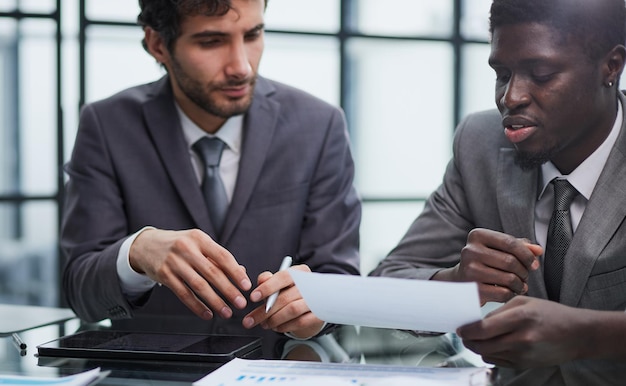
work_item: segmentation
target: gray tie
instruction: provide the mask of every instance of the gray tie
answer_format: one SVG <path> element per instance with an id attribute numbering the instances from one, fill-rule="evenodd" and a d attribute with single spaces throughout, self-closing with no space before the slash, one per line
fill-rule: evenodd
<path id="1" fill-rule="evenodd" d="M 225 143 L 218 138 L 203 137 L 193 144 L 192 148 L 198 153 L 204 162 L 205 168 L 204 178 L 202 184 L 202 189 L 212 223 L 218 236 L 220 235 L 229 204 L 224 185 L 219 173 L 219 166 L 222 153 Z"/>
<path id="2" fill-rule="evenodd" d="M 578 194 L 577 190 L 565 179 L 556 179 L 552 181 L 554 188 L 554 210 L 549 224 L 544 264 L 544 278 L 549 299 L 555 301 L 559 301 L 564 263 L 564 258 L 573 235 L 572 225 L 570 213 L 570 206 L 573 200 Z"/>

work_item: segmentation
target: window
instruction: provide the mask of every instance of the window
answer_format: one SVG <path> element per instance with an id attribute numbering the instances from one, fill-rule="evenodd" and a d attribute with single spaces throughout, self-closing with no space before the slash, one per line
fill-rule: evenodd
<path id="1" fill-rule="evenodd" d="M 317 0 L 270 0 L 266 14 L 266 48 L 260 69 L 262 75 L 300 87 L 346 111 L 357 170 L 356 185 L 364 201 L 361 246 L 363 274 L 367 273 L 391 250 L 423 207 L 424 200 L 440 181 L 451 152 L 451 140 L 455 124 L 469 112 L 493 107 L 493 76 L 486 63 L 489 52 L 487 22 L 490 0 Z M 5 0 L 0 3 L 0 125 L 0 235 L 0 302 L 57 305 L 61 263 L 58 250 L 58 234 L 64 177 L 60 169 L 72 150 L 80 104 L 103 98 L 126 87 L 156 79 L 164 72 L 141 47 L 142 30 L 134 24 L 139 10 L 136 0 Z M 36 282 L 43 287 L 30 291 L 23 283 Z M 22 284 L 11 285 L 13 279 Z"/>
<path id="2" fill-rule="evenodd" d="M 0 92 L 0 121 L 2 128 L 0 135 L 0 302 L 45 305 L 55 305 L 58 301 L 58 205 L 60 197 L 59 181 L 60 171 L 57 166 L 62 156 L 58 144 L 58 138 L 63 134 L 59 119 L 59 68 L 58 63 L 60 43 L 56 36 L 60 18 L 52 1 L 24 1 L 11 4 L 4 2 L 0 9 L 0 76 L 3 86 Z"/>

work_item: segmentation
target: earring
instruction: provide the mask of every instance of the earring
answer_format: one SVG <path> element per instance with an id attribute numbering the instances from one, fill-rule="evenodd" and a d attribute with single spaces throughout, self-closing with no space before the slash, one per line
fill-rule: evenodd
<path id="1" fill-rule="evenodd" d="M 610 80 L 607 84 L 607 87 L 610 88 L 612 87 L 614 83 L 611 81 Z"/>

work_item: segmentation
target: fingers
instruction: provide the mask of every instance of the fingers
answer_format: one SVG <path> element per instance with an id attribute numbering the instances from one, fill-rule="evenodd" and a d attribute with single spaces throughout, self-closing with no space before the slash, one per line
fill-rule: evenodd
<path id="1" fill-rule="evenodd" d="M 549 343 L 537 333 L 537 328 L 532 319 L 532 313 L 524 306 L 529 302 L 529 298 L 522 296 L 514 299 L 489 314 L 483 320 L 458 328 L 457 333 L 463 340 L 463 345 L 470 350 L 481 355 L 485 362 L 507 367 L 526 366 L 533 366 L 539 357 L 539 362 L 548 358 L 544 355 L 536 353 L 536 343 L 548 347 Z"/>
<path id="2" fill-rule="evenodd" d="M 289 322 L 281 324 L 275 327 L 270 327 L 273 331 L 281 333 L 289 333 L 301 339 L 307 339 L 316 335 L 321 331 L 325 324 L 323 321 L 316 317 L 311 311 L 303 314 L 297 318 L 289 320 Z"/>
<path id="3" fill-rule="evenodd" d="M 246 291 L 250 289 L 252 285 L 244 267 L 238 263 L 232 254 L 227 250 L 213 240 L 207 235 L 200 231 L 198 235 L 201 239 L 200 248 L 201 253 L 210 261 L 214 263 L 225 275 L 242 290 Z"/>
<path id="4" fill-rule="evenodd" d="M 581 351 L 589 347 L 589 338 L 580 339 L 588 329 L 590 314 L 598 311 L 576 309 L 543 299 L 521 296 L 514 299 L 486 316 L 482 321 L 458 328 L 457 333 L 463 340 L 464 346 L 481 355 L 486 362 L 507 366 L 517 366 L 525 368 L 553 366 L 575 359 Z"/>
<path id="5" fill-rule="evenodd" d="M 277 299 L 270 311 L 266 313 L 264 305 L 257 308 L 244 317 L 243 322 L 244 327 L 251 328 L 258 325 L 266 329 L 271 329 L 277 332 L 297 332 L 307 336 L 308 332 L 312 331 L 314 336 L 324 323 L 313 315 L 298 290 L 294 285 L 292 278 L 286 271 L 281 271 L 274 274 L 266 272 L 259 275 L 259 285 L 251 294 L 251 301 L 259 301 L 266 298 L 273 293 L 280 291 Z M 305 265 L 293 266 L 294 269 L 310 271 L 309 267 Z"/>
<path id="6" fill-rule="evenodd" d="M 528 285 L 523 282 L 522 291 L 518 292 L 513 291 L 509 287 L 500 285 L 494 284 L 477 283 L 479 288 L 479 292 L 481 299 L 481 306 L 488 302 L 493 302 L 504 303 L 512 299 L 518 295 L 522 295 L 526 293 L 528 289 Z"/>
<path id="7" fill-rule="evenodd" d="M 225 279 L 224 274 L 212 264 L 204 262 L 204 257 L 188 252 L 179 251 L 178 258 L 170 258 L 166 264 L 162 265 L 157 274 L 161 283 L 169 287 L 180 300 L 197 315 L 204 319 L 210 319 L 214 312 L 225 318 L 231 318 L 232 310 L 215 290 L 211 283 Z M 240 306 L 246 304 L 243 297 L 240 293 L 233 301 Z M 236 288 L 231 283 L 230 288 Z M 198 264 L 195 259 L 200 260 Z M 208 264 L 211 268 L 207 269 Z"/>
<path id="8" fill-rule="evenodd" d="M 244 327 L 251 328 L 257 325 L 261 325 L 265 328 L 273 328 L 279 325 L 299 316 L 304 313 L 309 311 L 308 307 L 295 287 L 291 287 L 281 291 L 273 307 L 267 312 L 265 312 L 265 306 L 261 305 L 244 317 L 243 322 Z"/>
<path id="9" fill-rule="evenodd" d="M 543 248 L 539 245 L 535 244 L 527 243 L 527 246 L 535 256 L 539 256 L 543 254 Z M 537 269 L 539 268 L 539 264 L 538 260 L 535 260 L 531 266 L 531 269 Z"/>
<path id="10" fill-rule="evenodd" d="M 274 274 L 268 271 L 267 271 L 260 273 L 257 279 L 257 286 L 259 286 L 273 277 Z M 263 298 L 262 293 L 263 295 L 264 290 L 263 289 L 258 292 L 261 292 L 261 298 L 259 298 L 259 300 L 252 300 L 254 301 L 258 301 Z M 259 289 L 254 289 L 257 290 Z"/>
<path id="11" fill-rule="evenodd" d="M 244 308 L 247 303 L 245 298 L 231 280 L 239 279 L 241 284 L 245 284 L 245 280 L 239 278 L 247 278 L 244 268 L 239 265 L 231 254 L 204 233 L 198 230 L 186 231 L 185 237 L 179 237 L 172 243 L 172 250 L 177 258 L 170 259 L 170 264 L 175 268 L 178 275 L 192 293 L 214 311 L 224 318 L 232 317 L 232 311 L 226 301 L 240 309 Z M 184 290 L 179 289 L 177 295 L 186 304 L 193 302 Z"/>
<path id="12" fill-rule="evenodd" d="M 225 318 L 232 317 L 232 311 L 227 302 L 240 309 L 246 308 L 247 302 L 240 290 L 250 290 L 251 283 L 243 266 L 239 265 L 232 254 L 215 242 L 210 237 L 200 230 L 177 231 L 147 230 L 137 237 L 131 248 L 130 260 L 151 278 L 169 287 L 183 303 L 197 315 L 205 319 L 211 318 L 214 312 Z"/>
<path id="13" fill-rule="evenodd" d="M 302 298 L 297 296 L 288 295 L 276 303 L 269 313 L 265 313 L 265 310 L 263 306 L 257 308 L 247 315 L 243 320 L 243 326 L 248 329 L 259 325 L 264 329 L 270 329 L 280 333 L 288 332 L 297 334 L 299 336 L 308 337 L 316 334 L 320 330 L 324 323 L 312 313 Z M 296 291 L 284 291 L 289 294 Z"/>
<path id="14" fill-rule="evenodd" d="M 470 232 L 467 244 L 461 252 L 461 260 L 458 270 L 458 275 L 461 281 L 474 281 L 478 283 L 482 302 L 493 301 L 504 302 L 519 294 L 525 294 L 528 290 L 527 282 L 530 270 L 535 270 L 540 266 L 537 258 L 542 252 L 542 247 L 532 244 L 528 240 L 516 238 L 510 235 L 495 231 L 477 228 Z"/>
<path id="15" fill-rule="evenodd" d="M 531 249 L 531 245 L 526 239 L 520 239 L 504 233 L 485 229 L 473 229 L 468 236 L 468 246 L 478 245 L 487 247 L 490 251 L 486 255 L 491 266 L 499 268 L 505 268 L 525 280 L 528 275 L 528 271 L 534 269 L 533 267 L 537 264 L 537 259 L 535 254 Z"/>
<path id="16" fill-rule="evenodd" d="M 511 331 L 512 326 L 502 322 L 506 318 L 506 314 L 504 318 L 486 318 L 481 320 L 458 328 L 457 333 L 460 337 L 469 341 L 483 341 L 493 339 L 503 335 Z"/>
<path id="17" fill-rule="evenodd" d="M 272 294 L 280 291 L 287 287 L 295 285 L 292 278 L 288 271 L 280 271 L 273 274 L 269 272 L 264 272 L 260 274 L 257 280 L 259 285 L 250 293 L 250 300 L 254 302 L 258 302 L 269 297 Z M 310 272 L 310 268 L 306 265 L 302 264 L 291 267 L 293 269 Z"/>
<path id="18" fill-rule="evenodd" d="M 201 318 L 207 320 L 212 319 L 214 315 L 212 310 L 192 292 L 183 281 L 178 280 L 165 283 L 180 300 L 187 307 L 195 314 Z"/>
<path id="19" fill-rule="evenodd" d="M 223 295 L 226 300 L 237 308 L 242 309 L 246 307 L 247 302 L 243 294 L 232 283 L 221 268 L 213 263 L 209 261 L 196 267 L 197 274 L 190 273 L 185 280 L 192 290 L 208 303 L 213 309 L 220 310 L 224 307 L 228 307 L 221 297 L 217 295 L 216 290 Z"/>
<path id="20" fill-rule="evenodd" d="M 527 313 L 523 307 L 530 299 L 524 296 L 520 296 L 513 299 L 502 306 L 491 312 L 482 320 L 463 326 L 457 329 L 457 333 L 461 338 L 474 341 L 480 341 L 493 339 L 500 336 L 504 336 L 521 327 L 527 322 L 525 318 Z"/>

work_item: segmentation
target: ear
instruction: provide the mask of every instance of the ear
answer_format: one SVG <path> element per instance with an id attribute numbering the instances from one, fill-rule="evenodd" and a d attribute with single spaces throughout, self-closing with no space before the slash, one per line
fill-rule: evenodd
<path id="1" fill-rule="evenodd" d="M 626 62 L 626 48 L 622 45 L 617 45 L 606 55 L 605 68 L 606 71 L 605 76 L 605 83 L 607 84 L 611 83 L 616 85 L 618 83 Z"/>
<path id="2" fill-rule="evenodd" d="M 146 48 L 150 54 L 154 57 L 156 61 L 164 65 L 169 63 L 169 52 L 166 46 L 164 41 L 161 36 L 158 32 L 149 27 L 144 27 L 144 39 Z"/>

